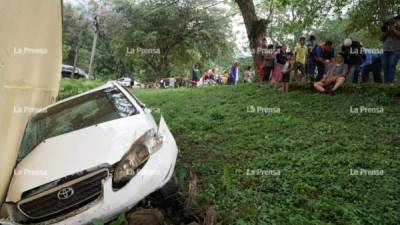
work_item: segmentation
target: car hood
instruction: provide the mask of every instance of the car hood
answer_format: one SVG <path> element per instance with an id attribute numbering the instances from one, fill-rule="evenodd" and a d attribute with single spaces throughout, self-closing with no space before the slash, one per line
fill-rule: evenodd
<path id="1" fill-rule="evenodd" d="M 154 126 L 153 124 L 147 122 L 142 115 L 136 115 L 130 117 L 114 120 L 51 138 L 44 141 L 40 144 L 28 155 L 19 163 L 15 169 L 13 178 L 10 185 L 7 201 L 16 202 L 20 199 L 23 192 L 76 173 L 106 164 L 111 165 L 119 161 L 137 139 Z"/>

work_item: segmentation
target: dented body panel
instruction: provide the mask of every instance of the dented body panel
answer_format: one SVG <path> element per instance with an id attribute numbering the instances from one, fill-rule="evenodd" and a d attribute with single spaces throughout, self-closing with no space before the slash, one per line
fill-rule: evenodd
<path id="1" fill-rule="evenodd" d="M 46 139 L 39 144 L 16 165 L 14 175 L 11 182 L 6 201 L 10 217 L 16 225 L 22 214 L 24 224 L 61 224 L 66 225 L 89 224 L 94 217 L 108 221 L 117 215 L 131 208 L 151 193 L 160 189 L 168 182 L 173 174 L 178 151 L 175 140 L 162 116 L 158 127 L 150 113 L 139 100 L 118 84 L 113 82 L 95 90 L 67 99 L 48 107 L 49 108 L 55 107 L 59 104 L 65 103 L 94 92 L 109 88 L 115 88 L 126 97 L 138 111 L 133 115 L 104 122 Z M 101 194 L 94 200 L 84 205 L 53 218 L 37 221 L 22 211 L 20 204 L 38 199 L 49 194 L 56 194 L 61 205 L 63 201 L 60 197 L 61 190 L 75 188 L 74 184 L 81 179 L 99 170 L 105 170 L 110 172 L 101 181 Z M 132 149 L 133 144 L 145 134 L 154 129 L 160 145 L 156 151 L 152 152 L 144 164 L 138 169 L 136 174 L 121 188 L 114 188 L 113 179 L 116 166 Z M 68 182 L 63 183 L 59 180 L 70 178 Z"/>

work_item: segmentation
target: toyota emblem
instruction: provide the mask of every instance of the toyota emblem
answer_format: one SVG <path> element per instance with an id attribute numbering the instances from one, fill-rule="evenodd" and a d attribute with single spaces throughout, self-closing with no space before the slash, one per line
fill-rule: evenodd
<path id="1" fill-rule="evenodd" d="M 68 199 L 74 194 L 74 190 L 70 187 L 66 187 L 68 188 L 64 188 L 59 191 L 58 190 L 57 196 L 59 200 L 64 200 Z"/>

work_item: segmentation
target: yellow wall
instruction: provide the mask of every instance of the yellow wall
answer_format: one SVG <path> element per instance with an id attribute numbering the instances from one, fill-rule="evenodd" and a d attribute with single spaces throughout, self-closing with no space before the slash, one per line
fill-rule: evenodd
<path id="1" fill-rule="evenodd" d="M 55 98 L 58 92 L 58 84 L 61 77 L 60 73 L 62 60 L 62 0 L 0 0 L 0 206 L 4 200 L 10 178 L 12 174 L 19 146 L 26 122 L 32 112 L 51 103 Z"/>

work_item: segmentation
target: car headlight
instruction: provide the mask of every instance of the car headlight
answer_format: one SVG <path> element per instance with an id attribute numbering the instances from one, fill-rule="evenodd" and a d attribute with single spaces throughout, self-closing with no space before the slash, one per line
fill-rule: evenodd
<path id="1" fill-rule="evenodd" d="M 161 146 L 163 141 L 163 137 L 157 135 L 154 129 L 151 129 L 143 135 L 133 144 L 128 152 L 124 155 L 120 161 L 116 166 L 114 171 L 113 182 L 113 186 L 116 188 L 121 188 L 126 184 L 138 173 L 140 169 L 147 161 L 152 153 L 156 152 Z"/>

